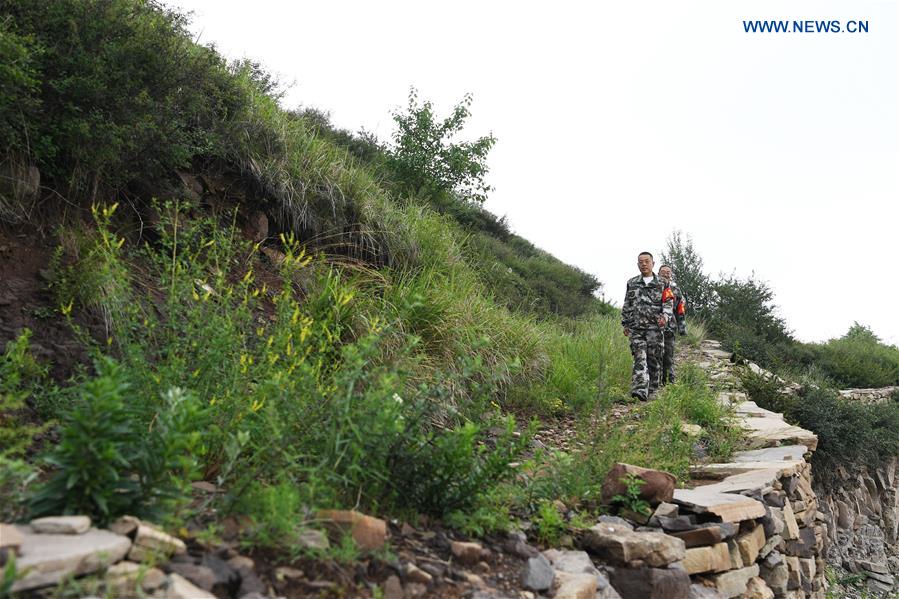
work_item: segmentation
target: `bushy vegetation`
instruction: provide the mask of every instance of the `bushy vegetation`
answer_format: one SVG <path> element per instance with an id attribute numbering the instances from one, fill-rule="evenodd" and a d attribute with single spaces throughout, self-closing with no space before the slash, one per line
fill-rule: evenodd
<path id="1" fill-rule="evenodd" d="M 791 395 L 784 392 L 783 385 L 776 379 L 746 372 L 743 381 L 750 397 L 762 407 L 783 413 L 786 419 L 816 433 L 819 439 L 818 446 L 812 458 L 816 480 L 826 484 L 832 483 L 841 468 L 851 473 L 866 466 L 876 467 L 899 454 L 899 403 L 894 401 L 871 405 L 843 399 L 831 388 L 806 386 L 799 395 Z"/>
<path id="2" fill-rule="evenodd" d="M 32 331 L 25 330 L 17 339 L 8 343 L 4 353 L 0 357 L 0 459 L 21 457 L 32 442 L 32 438 L 38 432 L 39 427 L 23 424 L 22 417 L 26 400 L 32 391 L 33 381 L 39 379 L 46 369 L 40 366 L 29 352 L 29 342 Z"/>
<path id="3" fill-rule="evenodd" d="M 71 199 L 80 195 L 92 197 L 104 189 L 117 188 L 139 179 L 168 176 L 173 169 L 187 167 L 195 154 L 221 151 L 228 116 L 239 110 L 243 102 L 239 81 L 231 75 L 221 57 L 214 50 L 191 43 L 184 17 L 153 2 L 122 2 L 61 0 L 48 3 L 37 0 L 0 2 L 5 66 L 14 76 L 4 77 L 3 106 L 5 149 L 13 149 L 20 157 L 35 163 L 53 187 Z"/>
<path id="4" fill-rule="evenodd" d="M 744 279 L 731 275 L 714 280 L 702 272 L 702 261 L 691 240 L 675 232 L 669 240 L 667 259 L 687 274 L 681 281 L 689 299 L 691 292 L 702 298 L 698 308 L 711 336 L 719 340 L 739 358 L 752 360 L 784 377 L 800 381 L 804 389 L 798 397 L 783 393 L 781 379 L 746 373 L 742 382 L 752 398 L 764 407 L 784 414 L 788 420 L 816 433 L 819 439 L 818 449 L 813 455 L 816 478 L 830 482 L 840 465 L 848 469 L 877 465 L 899 453 L 899 404 L 893 402 L 877 405 L 866 405 L 841 399 L 834 389 L 857 387 L 881 387 L 899 384 L 899 348 L 884 344 L 869 328 L 855 323 L 844 336 L 824 343 L 803 343 L 794 339 L 777 311 L 772 289 L 754 276 Z"/>
<path id="5" fill-rule="evenodd" d="M 59 451 L 49 457 L 59 469 L 59 482 L 77 480 L 91 504 L 88 508 L 71 492 L 65 508 L 104 514 L 106 502 L 97 500 L 92 486 L 115 487 L 110 481 L 129 480 L 126 464 L 144 464 L 147 454 L 164 461 L 168 456 L 160 447 L 175 447 L 176 455 L 200 451 L 176 441 L 187 433 L 167 421 L 190 422 L 205 433 L 198 462 L 203 474 L 236 488 L 290 479 L 307 505 L 357 504 L 372 509 L 408 509 L 437 515 L 467 506 L 489 482 L 501 480 L 528 437 L 513 437 L 509 429 L 493 438 L 490 452 L 477 443 L 500 416 L 490 400 L 502 371 L 488 370 L 482 356 L 460 356 L 460 365 L 413 382 L 416 364 L 427 356 L 415 353 L 423 338 L 398 333 L 415 322 L 403 315 L 408 306 L 398 305 L 391 312 L 365 296 L 369 281 L 349 277 L 325 263 L 305 255 L 298 244 L 285 236 L 277 290 L 255 278 L 261 259 L 252 244 L 241 241 L 236 231 L 209 220 L 191 221 L 171 206 L 164 213 L 159 243 L 130 251 L 109 230 L 113 210 L 98 210 L 94 250 L 69 266 L 60 266 L 57 289 L 66 312 L 77 306 L 119 306 L 99 313 L 110 314 L 110 340 L 122 365 L 108 372 L 102 368 L 81 387 L 68 390 L 74 398 Z M 181 418 L 165 400 L 182 387 L 206 399 L 202 417 Z M 139 454 L 94 462 L 65 462 L 92 439 L 108 439 L 109 447 L 96 446 L 96 452 L 117 456 L 126 449 Z M 145 453 L 128 427 L 144 429 L 150 423 L 171 436 Z M 152 472 L 177 472 L 178 479 L 189 480 L 195 469 L 153 462 Z M 136 272 L 159 293 L 155 304 L 136 294 Z M 97 280 L 96 273 L 104 273 L 103 284 L 83 285 Z M 97 423 L 98 410 L 112 416 Z M 124 502 L 129 495 L 117 490 L 114 496 Z M 127 388 L 129 397 L 127 408 L 121 399 Z M 57 497 L 53 481 L 46 493 Z M 79 467 L 90 471 L 91 476 L 77 474 Z M 148 487 L 164 487 L 156 480 Z"/>
<path id="6" fill-rule="evenodd" d="M 842 388 L 861 387 L 881 387 L 899 384 L 899 348 L 884 344 L 868 327 L 855 323 L 844 336 L 824 343 L 801 343 L 793 337 L 782 317 L 778 316 L 774 290 L 754 275 L 744 279 L 733 274 L 713 279 L 702 271 L 702 261 L 690 238 L 676 232 L 671 237 L 663 260 L 672 264 L 680 284 L 686 293 L 691 311 L 704 322 L 708 334 L 721 342 L 739 357 L 751 360 L 769 369 L 787 373 L 800 378 L 811 374 L 818 383 Z M 694 304 L 693 297 L 702 298 Z"/>

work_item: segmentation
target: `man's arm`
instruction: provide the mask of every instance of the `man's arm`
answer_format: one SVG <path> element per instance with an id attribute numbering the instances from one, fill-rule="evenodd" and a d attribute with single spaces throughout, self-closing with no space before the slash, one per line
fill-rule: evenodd
<path id="1" fill-rule="evenodd" d="M 621 324 L 624 329 L 624 333 L 627 337 L 629 334 L 633 308 L 629 298 L 629 287 L 626 288 L 625 298 L 622 305 L 621 314 Z"/>

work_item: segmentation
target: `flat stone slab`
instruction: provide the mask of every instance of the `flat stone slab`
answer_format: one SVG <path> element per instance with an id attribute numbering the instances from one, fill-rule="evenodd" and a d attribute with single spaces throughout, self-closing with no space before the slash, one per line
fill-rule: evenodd
<path id="1" fill-rule="evenodd" d="M 82 534 L 88 531 L 92 525 L 89 516 L 77 515 L 75 516 L 52 516 L 35 519 L 30 522 L 33 531 L 42 534 Z"/>
<path id="2" fill-rule="evenodd" d="M 760 491 L 771 486 L 782 474 L 782 469 L 776 468 L 771 469 L 752 469 L 737 473 L 727 477 L 720 482 L 710 485 L 706 485 L 701 488 L 708 492 L 727 493 L 742 493 L 748 491 Z"/>
<path id="3" fill-rule="evenodd" d="M 734 455 L 731 462 L 726 463 L 706 464 L 691 466 L 691 472 L 692 476 L 725 477 L 753 471 L 778 471 L 777 477 L 790 476 L 794 475 L 805 462 L 803 455 L 809 450 L 803 445 L 789 445 L 777 447 L 738 452 Z"/>
<path id="4" fill-rule="evenodd" d="M 128 552 L 131 547 L 130 538 L 104 530 L 91 529 L 82 534 L 37 534 L 29 527 L 21 526 L 17 529 L 25 539 L 20 549 L 21 555 L 17 561 L 17 569 L 24 576 L 13 584 L 12 591 L 17 592 L 55 584 L 70 575 L 82 575 L 94 572 L 121 560 Z"/>
<path id="5" fill-rule="evenodd" d="M 743 401 L 735 406 L 735 411 L 738 415 L 742 415 L 752 417 L 765 417 L 770 418 L 783 419 L 783 415 L 760 407 L 755 402 L 747 400 L 748 401 Z"/>
<path id="6" fill-rule="evenodd" d="M 778 417 L 749 417 L 740 419 L 740 424 L 750 439 L 763 447 L 777 446 L 785 443 L 800 444 L 806 446 L 811 452 L 817 448 L 818 439 L 815 434 L 805 429 L 788 424 Z"/>
<path id="7" fill-rule="evenodd" d="M 791 462 L 804 463 L 804 456 L 809 450 L 807 446 L 803 445 L 786 445 L 773 448 L 768 448 L 737 452 L 733 455 L 732 462 L 772 462 L 776 463 Z"/>
<path id="8" fill-rule="evenodd" d="M 764 505 L 757 500 L 738 494 L 720 492 L 709 488 L 715 485 L 711 485 L 692 489 L 675 489 L 673 502 L 681 505 L 696 513 L 709 513 L 719 517 L 723 522 L 736 522 L 763 517 L 766 513 Z"/>

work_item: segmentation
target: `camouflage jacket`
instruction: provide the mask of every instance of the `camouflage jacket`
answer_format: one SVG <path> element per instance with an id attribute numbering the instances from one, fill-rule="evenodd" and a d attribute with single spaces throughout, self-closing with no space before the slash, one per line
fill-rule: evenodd
<path id="1" fill-rule="evenodd" d="M 669 281 L 669 285 L 674 294 L 674 302 L 673 306 L 674 318 L 669 320 L 665 328 L 666 332 L 672 333 L 677 332 L 682 335 L 686 334 L 686 321 L 685 317 L 686 309 L 686 299 L 684 294 L 675 281 Z"/>
<path id="2" fill-rule="evenodd" d="M 674 318 L 675 297 L 666 279 L 659 278 L 654 272 L 652 280 L 648 284 L 643 282 L 643 275 L 638 275 L 627 282 L 626 296 L 621 310 L 622 318 L 622 324 L 625 328 L 634 330 L 649 329 L 659 330 L 658 319 L 660 315 L 664 314 L 670 323 Z"/>

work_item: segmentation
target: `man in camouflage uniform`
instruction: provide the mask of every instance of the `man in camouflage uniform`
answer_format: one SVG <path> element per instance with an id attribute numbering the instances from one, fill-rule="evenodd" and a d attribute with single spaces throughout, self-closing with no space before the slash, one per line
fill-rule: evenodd
<path id="1" fill-rule="evenodd" d="M 663 332 L 664 336 L 661 378 L 661 385 L 675 382 L 675 366 L 674 362 L 675 344 L 675 338 L 676 334 L 686 335 L 685 309 L 686 309 L 685 297 L 681 289 L 677 286 L 671 267 L 663 264 L 659 269 L 659 277 L 668 281 L 674 295 L 674 318 L 669 320 Z"/>
<path id="2" fill-rule="evenodd" d="M 654 262 L 652 254 L 642 251 L 638 256 L 638 267 L 641 274 L 628 281 L 626 295 L 622 309 L 622 322 L 624 333 L 630 340 L 630 347 L 634 362 L 632 376 L 631 395 L 640 400 L 652 399 L 659 387 L 663 339 L 663 329 L 674 316 L 674 295 L 667 282 L 656 275 L 653 271 Z"/>

